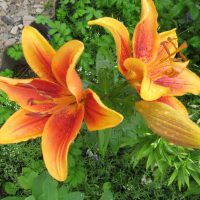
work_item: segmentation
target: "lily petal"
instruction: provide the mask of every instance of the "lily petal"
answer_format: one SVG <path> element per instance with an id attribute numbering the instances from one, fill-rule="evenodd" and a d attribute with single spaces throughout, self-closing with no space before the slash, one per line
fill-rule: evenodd
<path id="1" fill-rule="evenodd" d="M 67 156 L 70 145 L 74 140 L 76 138 L 81 126 L 84 114 L 84 109 L 85 108 L 81 107 L 75 112 L 71 112 L 66 110 L 62 110 L 59 112 L 52 115 L 49 119 L 45 126 L 42 137 L 42 150 L 45 164 L 50 174 L 56 179 L 60 181 L 64 181 L 66 179 L 68 172 Z"/>
<path id="2" fill-rule="evenodd" d="M 160 97 L 165 95 L 168 94 L 169 90 L 169 88 L 158 84 L 154 83 L 153 79 L 152 81 L 147 71 L 147 69 L 145 69 L 144 74 L 143 81 L 142 79 L 140 94 L 141 98 L 148 101 L 152 101 L 160 98 Z"/>
<path id="3" fill-rule="evenodd" d="M 124 63 L 125 68 L 127 69 L 126 78 L 131 85 L 139 92 L 140 90 L 141 83 L 143 78 L 144 72 L 146 69 L 146 64 L 140 60 L 136 58 L 129 58 L 125 60 Z"/>
<path id="4" fill-rule="evenodd" d="M 109 30 L 113 36 L 116 44 L 117 53 L 119 69 L 122 74 L 126 74 L 126 70 L 123 64 L 124 60 L 130 57 L 131 57 L 130 39 L 128 30 L 127 29 L 122 23 L 115 19 L 107 17 L 103 17 L 105 18 L 100 18 L 96 20 L 90 21 L 87 23 L 90 25 L 98 25 L 103 27 Z"/>
<path id="5" fill-rule="evenodd" d="M 12 101 L 14 101 L 22 107 L 27 110 L 34 112 L 39 112 L 46 111 L 51 108 L 54 107 L 54 103 L 50 101 L 52 100 L 51 99 L 55 97 L 59 97 L 63 92 L 62 88 L 58 85 L 54 83 L 40 79 L 14 79 L 2 77 L 0 77 L 0 89 L 4 91 Z M 34 101 L 37 101 L 42 103 L 35 104 Z"/>
<path id="6" fill-rule="evenodd" d="M 181 96 L 187 93 L 191 93 L 196 95 L 200 93 L 200 78 L 194 73 L 188 69 L 184 69 L 182 72 L 177 75 L 178 76 L 172 77 L 164 76 L 154 82 L 159 85 L 170 88 L 170 90 L 168 93 L 169 96 Z M 179 65 L 186 65 L 189 63 L 187 62 L 183 63 L 179 63 Z M 184 66 L 182 67 L 184 68 Z"/>
<path id="7" fill-rule="evenodd" d="M 166 97 L 162 97 L 159 99 L 155 101 L 158 102 L 168 105 L 169 106 L 170 106 L 175 109 L 179 112 L 186 117 L 188 117 L 189 116 L 186 108 L 185 107 L 177 98 L 173 97 L 165 96 Z"/>
<path id="8" fill-rule="evenodd" d="M 78 60 L 84 49 L 84 47 L 83 43 L 77 40 L 71 40 L 61 47 L 57 52 L 52 62 L 52 70 L 58 82 L 65 87 L 67 84 L 67 87 L 72 94 L 76 97 L 77 101 L 81 101 L 80 100 L 82 96 L 82 83 L 79 76 L 75 70 L 75 66 Z"/>
<path id="9" fill-rule="evenodd" d="M 178 113 L 177 110 L 166 104 L 158 102 L 157 102 L 138 101 L 140 102 L 136 102 L 136 108 L 139 113 L 143 116 L 147 123 L 150 128 L 157 134 L 166 139 L 174 144 L 183 146 L 187 147 L 198 148 L 200 147 L 200 128 L 193 122 L 187 117 L 181 113 Z"/>
<path id="10" fill-rule="evenodd" d="M 84 118 L 89 131 L 102 130 L 102 129 L 111 128 L 117 126 L 123 120 L 123 116 L 115 111 L 111 109 L 110 109 L 103 104 L 97 94 L 92 91 L 91 89 L 87 89 L 85 92 L 85 114 Z"/>
<path id="11" fill-rule="evenodd" d="M 159 36 L 157 32 L 158 25 L 157 20 L 158 15 L 154 4 L 152 0 L 142 0 L 142 4 L 141 19 L 139 23 L 137 25 L 134 31 L 133 39 L 132 44 L 134 53 L 134 57 L 141 59 L 146 63 L 151 61 L 157 56 L 157 52 L 159 48 L 160 43 Z"/>
<path id="12" fill-rule="evenodd" d="M 0 131 L 0 144 L 3 144 L 16 143 L 29 140 L 29 139 L 33 139 L 42 135 L 42 132 L 45 124 L 49 117 L 47 116 L 40 115 L 36 115 L 32 116 L 29 111 L 26 111 L 22 109 L 20 109 L 11 116 L 1 128 Z"/>
<path id="13" fill-rule="evenodd" d="M 33 71 L 41 78 L 52 81 L 55 81 L 53 74 L 51 70 L 51 63 L 52 59 L 55 54 L 54 50 L 44 37 L 35 29 L 32 27 L 28 26 L 23 29 L 22 34 L 22 46 L 24 55 L 26 60 L 30 66 Z"/>

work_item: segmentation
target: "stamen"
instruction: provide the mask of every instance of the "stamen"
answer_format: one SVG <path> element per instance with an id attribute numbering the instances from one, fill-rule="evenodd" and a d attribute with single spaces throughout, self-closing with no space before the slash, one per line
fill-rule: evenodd
<path id="1" fill-rule="evenodd" d="M 19 84 L 26 88 L 34 89 L 39 95 L 46 98 L 47 99 L 51 100 L 54 99 L 45 92 L 46 91 L 39 90 L 34 86 L 30 84 L 22 83 L 23 84 Z"/>
<path id="2" fill-rule="evenodd" d="M 26 88 L 34 89 L 37 90 L 36 87 L 28 83 L 20 83 L 20 85 Z"/>
<path id="3" fill-rule="evenodd" d="M 173 41 L 171 40 L 176 40 L 178 38 L 173 38 L 169 37 L 167 38 L 168 42 L 170 42 L 172 44 L 175 49 L 177 49 L 177 48 Z"/>
<path id="4" fill-rule="evenodd" d="M 182 58 L 173 58 L 171 59 L 175 62 L 181 62 L 182 60 Z"/>
<path id="5" fill-rule="evenodd" d="M 179 52 L 179 56 L 180 55 L 182 60 L 184 61 L 188 61 L 187 60 L 183 53 L 181 52 Z M 176 45 L 172 42 L 173 39 L 172 38 L 168 37 L 168 41 L 173 45 L 175 49 L 177 49 Z M 187 48 L 187 43 L 185 42 L 186 47 L 184 48 Z"/>
<path id="6" fill-rule="evenodd" d="M 46 104 L 49 103 L 53 103 L 53 101 L 51 100 L 34 100 L 33 98 L 29 98 L 31 99 L 28 99 L 27 104 L 31 106 L 36 105 Z"/>
<path id="7" fill-rule="evenodd" d="M 47 98 L 45 99 L 53 100 L 53 98 L 45 93 L 44 91 L 37 90 L 37 92 L 38 92 L 40 96 Z"/>
<path id="8" fill-rule="evenodd" d="M 33 98 L 29 98 L 31 99 L 28 99 L 27 104 L 31 106 L 34 105 L 33 102 Z"/>
<path id="9" fill-rule="evenodd" d="M 182 52 L 179 52 L 179 54 L 181 57 L 183 61 L 187 61 L 187 59 Z"/>
<path id="10" fill-rule="evenodd" d="M 52 113 L 44 112 L 29 112 L 31 113 L 26 113 L 27 116 L 38 117 L 44 117 L 52 115 L 50 114 Z"/>
<path id="11" fill-rule="evenodd" d="M 183 49 L 187 48 L 187 43 L 185 42 L 183 42 L 178 49 L 177 47 L 176 50 L 168 55 L 167 57 L 161 60 L 161 62 L 163 62 L 167 60 L 168 59 L 170 59 L 170 57 L 178 53 Z"/>
<path id="12" fill-rule="evenodd" d="M 161 46 L 162 44 L 164 48 L 168 55 L 170 55 L 170 52 L 166 45 L 166 43 L 169 43 L 167 41 L 163 41 L 162 43 L 161 41 Z"/>

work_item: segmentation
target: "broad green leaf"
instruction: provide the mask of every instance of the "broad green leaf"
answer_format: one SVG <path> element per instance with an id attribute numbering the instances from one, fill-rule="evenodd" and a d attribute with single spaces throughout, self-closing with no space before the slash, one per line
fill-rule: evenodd
<path id="1" fill-rule="evenodd" d="M 42 185 L 42 193 L 39 197 L 38 200 L 58 200 L 58 189 L 57 191 L 58 182 L 54 180 L 53 179 L 53 178 L 48 175 L 47 175 Z"/>
<path id="2" fill-rule="evenodd" d="M 109 182 L 105 182 L 103 185 L 103 191 L 106 191 L 111 189 L 111 183 Z"/>
<path id="3" fill-rule="evenodd" d="M 28 197 L 23 200 L 36 200 L 34 196 L 32 195 Z"/>
<path id="4" fill-rule="evenodd" d="M 110 138 L 111 138 L 111 130 L 106 130 L 104 131 L 98 131 L 99 145 L 99 152 L 103 158 L 104 156 L 105 158 L 106 153 Z"/>
<path id="5" fill-rule="evenodd" d="M 18 182 L 20 186 L 24 189 L 31 189 L 34 179 L 38 176 L 38 173 L 33 171 L 32 172 L 31 168 L 29 172 L 26 172 L 26 174 L 22 176 L 19 176 L 18 178 Z"/>
<path id="6" fill-rule="evenodd" d="M 22 197 L 6 197 L 2 199 L 0 200 L 24 200 L 24 198 Z"/>
<path id="7" fill-rule="evenodd" d="M 32 187 L 32 193 L 37 200 L 41 194 L 42 196 L 43 190 L 43 185 L 45 182 L 45 180 L 50 176 L 46 173 L 48 172 L 44 172 L 36 178 L 35 179 L 33 182 Z"/>
<path id="8" fill-rule="evenodd" d="M 17 194 L 16 193 L 16 191 L 17 189 L 15 184 L 11 182 L 6 182 L 5 185 L 5 189 L 6 193 L 13 195 Z"/>
<path id="9" fill-rule="evenodd" d="M 113 197 L 113 193 L 109 190 L 105 190 L 107 191 L 104 191 L 100 199 L 101 200 L 113 200 L 114 198 Z"/>
<path id="10" fill-rule="evenodd" d="M 65 197 L 66 198 L 60 199 L 58 200 L 83 200 L 85 195 L 83 194 L 85 193 L 77 192 L 72 192 L 68 193 Z"/>
<path id="11" fill-rule="evenodd" d="M 188 41 L 189 44 L 196 48 L 198 48 L 200 45 L 200 36 L 195 36 L 191 37 Z"/>
<path id="12" fill-rule="evenodd" d="M 176 4 L 175 3 L 172 9 L 170 11 L 170 17 L 173 18 L 178 16 L 181 12 L 184 6 L 185 5 L 181 2 L 180 2 Z"/>

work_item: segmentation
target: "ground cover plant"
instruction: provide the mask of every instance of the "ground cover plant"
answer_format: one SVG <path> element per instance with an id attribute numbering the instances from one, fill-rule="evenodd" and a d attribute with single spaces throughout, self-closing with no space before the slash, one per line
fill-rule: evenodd
<path id="1" fill-rule="evenodd" d="M 105 16 L 113 17 L 125 23 L 131 33 L 139 19 L 140 11 L 140 0 L 130 1 L 113 0 L 107 1 L 93 1 L 87 0 L 79 1 L 61 0 L 57 6 L 55 19 L 50 19 L 46 16 L 38 16 L 36 22 L 47 26 L 49 42 L 57 49 L 70 39 L 78 39 L 84 42 L 85 50 L 78 64 L 77 69 L 84 83 L 84 88 L 90 87 L 99 95 L 105 104 L 123 114 L 125 118 L 122 124 L 113 129 L 88 134 L 86 127 L 84 124 L 77 139 L 71 146 L 68 158 L 69 166 L 69 174 L 67 180 L 63 183 L 59 183 L 51 178 L 45 170 L 39 143 L 41 139 L 14 145 L 0 145 L 0 159 L 0 178 L 1 196 L 5 199 L 53 199 L 126 199 L 198 199 L 200 184 L 200 151 L 176 146 L 153 134 L 148 128 L 141 116 L 134 110 L 133 103 L 140 99 L 138 95 L 118 72 L 115 51 L 115 45 L 112 37 L 100 27 L 88 27 L 87 21 Z M 199 26 L 199 13 L 200 5 L 195 1 L 188 2 L 167 0 L 168 1 L 155 1 L 159 16 L 159 32 L 176 27 L 181 44 L 185 39 L 189 45 L 184 53 L 190 60 L 190 69 L 199 73 Z M 180 98 L 188 108 L 192 120 L 199 123 L 199 96 L 188 95 Z M 0 99 L 2 112 L 1 119 L 1 125 L 18 107 L 9 101 L 5 94 L 1 93 Z M 19 59 L 20 53 L 13 52 L 21 52 L 20 46 L 14 46 L 10 54 L 14 58 Z M 6 71 L 1 75 L 8 76 L 13 76 L 12 72 Z"/>

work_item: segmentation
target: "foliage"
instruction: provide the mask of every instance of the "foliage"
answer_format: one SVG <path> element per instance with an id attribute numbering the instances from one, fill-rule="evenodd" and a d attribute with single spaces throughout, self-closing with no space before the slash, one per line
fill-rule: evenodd
<path id="1" fill-rule="evenodd" d="M 47 172 L 43 172 L 42 174 L 38 175 L 37 172 L 31 171 L 30 167 L 23 170 L 26 171 L 27 177 L 27 179 L 21 180 L 20 178 L 21 187 L 26 190 L 30 189 L 32 194 L 27 197 L 23 197 L 24 200 L 63 200 L 67 199 L 74 200 L 83 200 L 84 198 L 84 194 L 80 192 L 69 192 L 67 187 L 65 186 L 58 186 L 58 182 L 54 180 L 50 176 Z M 8 197 L 1 199 L 4 200 L 10 200 L 14 197 Z M 17 196 L 14 198 L 22 198 L 21 196 L 17 197 Z M 27 174 L 28 170 L 30 172 Z"/>
<path id="2" fill-rule="evenodd" d="M 15 44 L 13 45 L 7 49 L 7 54 L 8 56 L 16 61 L 21 60 L 23 57 L 22 47 L 21 44 Z"/>
<path id="3" fill-rule="evenodd" d="M 122 113 L 126 117 L 121 125 L 113 129 L 96 132 L 89 134 L 84 125 L 81 130 L 81 134 L 71 147 L 68 159 L 69 163 L 69 176 L 65 183 L 59 184 L 43 171 L 44 167 L 41 158 L 41 152 L 38 140 L 16 145 L 0 146 L 0 182 L 3 189 L 8 195 L 16 195 L 16 199 L 25 199 L 30 200 L 51 198 L 64 200 L 66 196 L 70 199 L 82 198 L 89 199 L 114 199 L 118 200 L 125 199 L 183 199 L 196 199 L 195 194 L 199 195 L 200 179 L 200 151 L 178 147 L 172 145 L 150 132 L 142 118 L 134 111 L 134 102 L 138 100 L 138 96 L 119 73 L 116 65 L 115 46 L 113 39 L 104 29 L 96 26 L 92 28 L 86 25 L 88 20 L 106 16 L 113 17 L 123 22 L 128 28 L 131 35 L 140 15 L 140 0 L 84 0 L 80 1 L 70 0 L 61 0 L 56 9 L 55 20 L 41 15 L 36 18 L 36 22 L 47 27 L 48 31 L 47 37 L 56 50 L 66 42 L 74 38 L 84 42 L 85 50 L 78 64 L 78 71 L 84 83 L 84 87 L 90 87 L 96 91 L 106 105 Z M 163 1 L 155 0 L 159 15 L 159 33 L 176 27 L 181 42 L 187 39 L 188 49 L 184 52 L 191 61 L 190 68 L 199 74 L 199 53 L 200 49 L 199 26 L 200 21 L 199 14 L 200 4 L 196 1 L 167 0 Z M 195 97 L 188 95 L 180 99 L 187 105 L 191 117 L 195 122 L 200 123 L 199 96 Z M 15 104 L 9 102 L 5 94 L 0 92 L 0 125 L 17 109 Z M 19 58 L 20 44 L 11 51 L 13 58 Z M 46 8 L 53 1 L 48 1 Z M 37 167 L 29 165 L 34 162 Z M 7 200 L 15 199 L 8 196 Z M 10 74 L 5 71 L 3 75 Z"/>
<path id="4" fill-rule="evenodd" d="M 21 171 L 22 167 L 29 166 L 34 166 L 35 164 L 35 160 L 40 160 L 41 156 L 40 145 L 38 140 L 34 140 L 36 141 L 31 141 L 24 143 L 15 144 L 9 145 L 1 145 L 0 148 L 0 175 L 1 173 L 0 181 L 0 185 L 5 182 L 9 182 L 11 181 L 15 183 L 19 174 Z"/>
<path id="5" fill-rule="evenodd" d="M 138 140 L 136 144 L 134 142 L 134 149 L 131 155 L 131 162 L 134 168 L 138 163 L 138 162 L 144 158 L 147 158 L 146 165 L 146 169 L 150 169 L 154 174 L 154 180 L 161 181 L 168 176 L 168 185 L 171 185 L 177 179 L 179 189 L 186 185 L 190 189 L 190 182 L 196 182 L 200 187 L 200 165 L 199 161 L 200 155 L 200 151 L 198 150 L 186 149 L 172 145 L 160 138 L 154 135 L 149 134 L 145 134 L 145 135 L 138 137 Z"/>
<path id="6" fill-rule="evenodd" d="M 18 107 L 17 106 L 14 102 L 9 101 L 7 96 L 4 92 L 0 91 L 0 117 L 1 115 L 0 120 L 0 125 L 2 125 L 13 112 L 17 110 Z M 0 71 L 0 76 L 11 77 L 13 76 L 13 71 L 7 69 L 5 70 L 1 72 Z"/>

